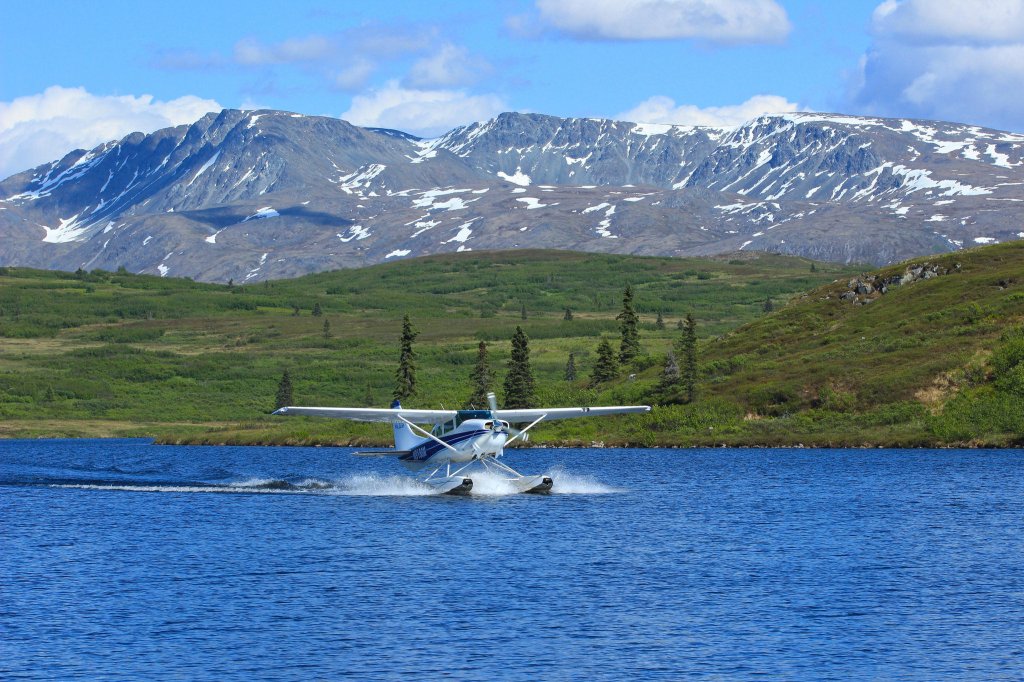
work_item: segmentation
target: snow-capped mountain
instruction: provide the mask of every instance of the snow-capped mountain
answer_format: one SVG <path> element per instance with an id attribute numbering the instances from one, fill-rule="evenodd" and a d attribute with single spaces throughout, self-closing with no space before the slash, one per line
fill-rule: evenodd
<path id="1" fill-rule="evenodd" d="M 947 123 L 820 114 L 765 116 L 733 130 L 506 113 L 426 141 L 398 131 L 357 127 L 337 119 L 282 112 L 225 110 L 189 125 L 125 137 L 0 181 L 0 263 L 72 270 L 103 268 L 222 281 L 253 281 L 447 251 L 533 247 L 658 255 L 704 255 L 745 250 L 777 251 L 836 261 L 883 262 L 1024 236 L 1024 135 Z"/>

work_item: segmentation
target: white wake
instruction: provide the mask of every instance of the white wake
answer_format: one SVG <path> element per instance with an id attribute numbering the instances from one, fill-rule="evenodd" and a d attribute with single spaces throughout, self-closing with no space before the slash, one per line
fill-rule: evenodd
<path id="1" fill-rule="evenodd" d="M 357 474 L 330 481 L 310 477 L 297 483 L 271 478 L 249 478 L 221 484 L 183 483 L 80 482 L 52 483 L 49 487 L 74 489 L 163 493 L 250 494 L 286 494 L 399 497 L 440 495 L 436 489 L 409 476 L 399 475 Z M 616 493 L 621 490 L 602 483 L 591 476 L 572 474 L 557 466 L 545 474 L 553 479 L 552 494 L 579 494 L 586 495 Z M 520 494 L 517 488 L 502 473 L 476 468 L 463 474 L 473 480 L 471 496 L 493 498 Z"/>

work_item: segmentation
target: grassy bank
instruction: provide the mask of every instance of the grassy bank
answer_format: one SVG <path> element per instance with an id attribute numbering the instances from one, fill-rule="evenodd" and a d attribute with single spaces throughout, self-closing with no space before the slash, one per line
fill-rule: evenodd
<path id="1" fill-rule="evenodd" d="M 470 393 L 468 381 L 479 340 L 487 340 L 500 386 L 515 325 L 527 331 L 541 405 L 657 403 L 650 416 L 556 422 L 536 428 L 532 444 L 915 446 L 1017 444 L 1020 432 L 1013 331 L 1024 322 L 1024 245 L 1014 243 L 955 253 L 871 272 L 780 256 L 752 254 L 720 259 L 672 259 L 533 251 L 440 256 L 247 286 L 224 286 L 118 273 L 61 273 L 0 268 L 0 435 L 11 437 L 82 435 L 147 435 L 164 442 L 370 445 L 390 442 L 389 428 L 327 420 L 280 419 L 268 416 L 277 382 L 286 368 L 293 376 L 297 404 L 385 406 L 390 400 L 402 314 L 409 313 L 418 331 L 419 394 L 408 406 L 460 408 Z M 601 337 L 616 339 L 622 289 L 629 283 L 636 293 L 643 353 L 616 381 L 595 386 L 587 381 Z M 680 336 L 676 323 L 689 311 L 698 320 L 700 377 L 696 402 L 684 405 L 679 390 L 658 388 L 664 356 Z M 850 299 L 851 283 L 896 280 L 924 262 L 937 273 Z M 569 353 L 575 353 L 580 378 L 573 383 L 561 378 Z M 654 325 L 660 312 L 666 328 Z"/>

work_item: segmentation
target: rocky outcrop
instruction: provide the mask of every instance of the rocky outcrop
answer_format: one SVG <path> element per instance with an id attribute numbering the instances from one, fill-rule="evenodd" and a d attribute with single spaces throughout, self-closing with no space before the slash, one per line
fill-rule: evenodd
<path id="1" fill-rule="evenodd" d="M 866 274 L 849 280 L 846 286 L 846 290 L 838 296 L 839 300 L 857 305 L 865 305 L 888 293 L 894 288 L 904 286 L 919 281 L 931 279 L 952 273 L 961 272 L 961 263 L 955 263 L 950 268 L 940 265 L 926 262 L 919 264 L 914 264 L 907 266 L 903 273 L 885 276 L 874 274 Z M 823 300 L 829 299 L 832 295 L 826 295 Z"/>

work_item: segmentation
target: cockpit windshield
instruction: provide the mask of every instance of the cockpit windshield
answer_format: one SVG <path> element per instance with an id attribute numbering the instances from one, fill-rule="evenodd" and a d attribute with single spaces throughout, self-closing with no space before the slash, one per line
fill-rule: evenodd
<path id="1" fill-rule="evenodd" d="M 455 419 L 441 424 L 435 425 L 431 432 L 435 435 L 439 436 L 450 432 L 467 420 L 474 419 L 492 419 L 492 414 L 490 410 L 458 410 Z M 489 423 L 486 428 L 491 428 Z"/>

